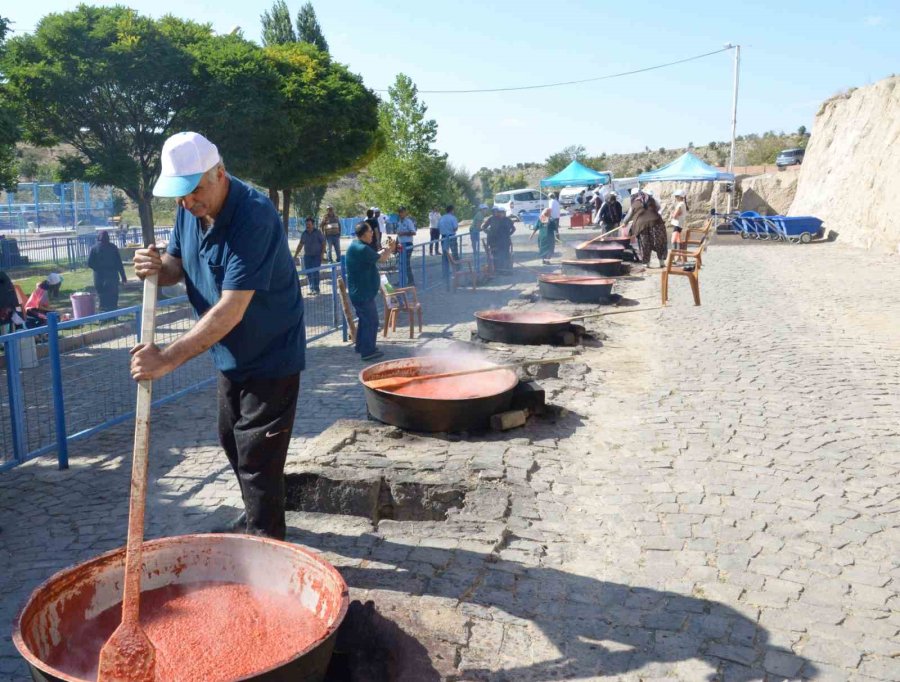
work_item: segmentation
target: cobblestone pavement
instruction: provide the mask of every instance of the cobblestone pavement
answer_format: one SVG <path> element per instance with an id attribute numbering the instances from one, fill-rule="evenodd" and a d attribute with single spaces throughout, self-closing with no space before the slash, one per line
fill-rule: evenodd
<path id="1" fill-rule="evenodd" d="M 590 336 L 574 362 L 539 371 L 538 378 L 556 410 L 508 433 L 414 435 L 366 421 L 356 356 L 333 337 L 310 349 L 288 471 L 292 486 L 291 539 L 321 551 L 342 570 L 356 601 L 349 621 L 368 632 L 372 651 L 388 652 L 382 667 L 401 680 L 544 680 L 577 679 L 666 680 L 900 680 L 900 363 L 900 265 L 895 258 L 875 257 L 840 245 L 714 244 L 701 277 L 703 307 L 692 307 L 686 281 L 674 280 L 670 308 L 585 321 Z M 0 621 L 9 623 L 28 590 L 59 568 L 121 544 L 125 527 L 130 427 L 123 425 L 75 446 L 70 471 L 56 472 L 50 459 L 36 461 L 0 475 Z M 211 392 L 206 391 L 159 410 L 154 422 L 149 535 L 202 531 L 234 512 L 240 501 L 215 441 Z M 471 311 L 506 304 L 532 309 L 534 271 L 519 268 L 515 276 L 478 292 L 462 291 L 426 308 L 426 334 L 412 342 L 399 333 L 383 344 L 389 359 L 420 349 L 476 349 L 493 358 L 528 359 L 560 354 L 560 349 L 482 344 L 471 339 Z M 652 269 L 620 282 L 619 292 L 646 305 L 657 305 L 659 275 Z M 7 634 L 0 635 L 0 681 L 25 679 Z M 368 673 L 355 679 L 380 679 L 378 661 L 356 661 Z M 555 309 L 584 312 L 590 307 L 565 305 Z"/>

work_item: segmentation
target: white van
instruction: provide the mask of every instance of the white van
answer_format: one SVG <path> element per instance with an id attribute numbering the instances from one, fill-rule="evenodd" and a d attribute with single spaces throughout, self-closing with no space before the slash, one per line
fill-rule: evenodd
<path id="1" fill-rule="evenodd" d="M 571 206 L 577 204 L 577 196 L 583 191 L 587 194 L 588 186 L 575 186 L 573 187 L 568 187 L 562 188 L 559 192 L 559 200 L 561 205 L 565 207 Z"/>
<path id="2" fill-rule="evenodd" d="M 517 216 L 524 212 L 538 211 L 547 206 L 549 199 L 548 195 L 543 193 L 538 190 L 530 188 L 507 190 L 496 194 L 494 198 L 494 206 L 505 210 L 509 217 Z"/>

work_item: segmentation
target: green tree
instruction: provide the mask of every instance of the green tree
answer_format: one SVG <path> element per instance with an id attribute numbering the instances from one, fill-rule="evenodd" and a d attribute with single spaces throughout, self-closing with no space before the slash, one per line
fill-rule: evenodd
<path id="1" fill-rule="evenodd" d="M 298 41 L 305 42 L 313 45 L 323 52 L 328 53 L 329 47 L 317 19 L 315 11 L 311 2 L 306 2 L 298 12 L 296 20 Z"/>
<path id="2" fill-rule="evenodd" d="M 446 161 L 444 165 L 445 184 L 441 199 L 441 204 L 453 204 L 456 208 L 457 219 L 468 219 L 472 217 L 474 206 L 482 202 L 478 199 L 476 190 L 470 175 L 466 170 Z"/>
<path id="3" fill-rule="evenodd" d="M 154 21 L 124 7 L 97 7 L 82 5 L 72 12 L 44 16 L 33 34 L 10 39 L 4 69 L 10 92 L 22 110 L 25 137 L 35 144 L 48 146 L 64 142 L 74 147 L 78 154 L 60 158 L 63 180 L 78 179 L 120 188 L 138 207 L 145 243 L 153 240 L 152 187 L 159 173 L 161 145 L 167 136 L 183 128 L 184 112 L 197 95 L 194 59 L 188 46 L 210 39 L 210 27 L 169 17 Z"/>
<path id="4" fill-rule="evenodd" d="M 586 159 L 586 148 L 582 145 L 570 145 L 560 151 L 548 156 L 545 162 L 545 171 L 548 176 L 556 174 L 570 164 L 573 160 L 577 160 L 583 163 Z"/>
<path id="5" fill-rule="evenodd" d="M 294 29 L 288 7 L 284 0 L 275 0 L 271 9 L 263 13 L 260 18 L 262 26 L 262 41 L 264 46 L 275 45 L 296 42 L 297 38 Z"/>
<path id="6" fill-rule="evenodd" d="M 378 127 L 378 101 L 374 94 L 363 85 L 361 78 L 310 44 L 299 42 L 267 47 L 264 52 L 278 75 L 277 86 L 269 96 L 274 108 L 266 115 L 273 114 L 277 124 L 274 129 L 277 139 L 255 154 L 249 164 L 248 176 L 272 192 L 280 190 L 283 198 L 281 208 L 285 230 L 288 226 L 293 188 L 324 185 L 336 178 L 365 166 L 381 149 L 381 138 Z"/>
<path id="7" fill-rule="evenodd" d="M 802 125 L 798 127 L 797 131 L 797 135 L 800 137 L 806 137 L 807 135 L 807 130 L 806 126 Z"/>
<path id="8" fill-rule="evenodd" d="M 20 117 L 19 110 L 11 99 L 9 91 L 5 83 L 6 77 L 0 67 L 0 189 L 15 189 L 18 178 L 16 150 L 15 145 L 20 136 Z M 5 40 L 9 27 L 9 20 L 0 16 L 0 64 L 5 53 Z"/>
<path id="9" fill-rule="evenodd" d="M 379 105 L 379 127 L 384 139 L 384 149 L 369 165 L 363 181 L 363 188 L 367 201 L 390 210 L 405 204 L 412 214 L 420 219 L 427 214 L 429 207 L 442 201 L 446 191 L 445 157 L 434 148 L 437 131 L 436 120 L 426 118 L 427 106 L 419 100 L 417 88 L 409 77 L 401 73 L 389 89 L 388 98 Z"/>

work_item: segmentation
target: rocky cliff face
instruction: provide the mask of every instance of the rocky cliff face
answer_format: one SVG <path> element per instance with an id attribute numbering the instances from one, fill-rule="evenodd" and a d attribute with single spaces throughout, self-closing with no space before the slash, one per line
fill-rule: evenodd
<path id="1" fill-rule="evenodd" d="M 825 101 L 817 116 L 800 174 L 796 196 L 790 210 L 790 215 L 814 215 L 824 220 L 826 230 L 838 231 L 840 241 L 878 251 L 900 253 L 900 151 L 900 77 L 892 77 Z"/>
<path id="2" fill-rule="evenodd" d="M 755 211 L 764 215 L 787 215 L 795 196 L 799 174 L 795 166 L 778 172 L 758 175 L 741 179 L 739 184 L 740 188 L 740 211 Z"/>

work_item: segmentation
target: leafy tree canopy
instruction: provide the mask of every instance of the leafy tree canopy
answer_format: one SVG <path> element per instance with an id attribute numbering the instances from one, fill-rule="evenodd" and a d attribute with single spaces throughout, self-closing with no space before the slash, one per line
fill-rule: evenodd
<path id="1" fill-rule="evenodd" d="M 545 160 L 545 171 L 548 176 L 556 174 L 567 166 L 574 160 L 584 163 L 587 157 L 584 145 L 571 145 L 566 147 L 562 150 L 551 155 Z"/>
<path id="2" fill-rule="evenodd" d="M 15 144 L 20 136 L 20 114 L 14 102 L 11 101 L 9 92 L 5 84 L 6 77 L 0 67 L 0 189 L 12 189 L 16 187 L 18 175 L 15 148 Z M 0 16 L 0 60 L 2 60 L 5 52 L 5 41 L 9 26 L 9 20 Z"/>
<path id="3" fill-rule="evenodd" d="M 152 239 L 151 187 L 159 172 L 159 155 L 164 139 L 174 132 L 186 128 L 185 112 L 197 94 L 194 59 L 188 47 L 211 39 L 209 26 L 169 17 L 154 21 L 124 7 L 96 7 L 82 4 L 75 11 L 46 15 L 33 33 L 10 40 L 4 69 L 12 95 L 22 108 L 26 138 L 37 145 L 71 144 L 79 155 L 60 158 L 63 179 L 82 179 L 119 188 L 138 204 L 145 241 Z"/>
<path id="4" fill-rule="evenodd" d="M 296 21 L 297 27 L 297 37 L 300 42 L 306 42 L 313 45 L 323 52 L 329 53 L 329 47 L 315 13 L 313 6 L 311 2 L 307 2 L 299 9 Z"/>
<path id="5" fill-rule="evenodd" d="M 262 41 L 265 46 L 296 42 L 297 38 L 291 19 L 290 11 L 284 0 L 275 0 L 271 9 L 263 13 L 261 17 L 262 29 Z"/>

